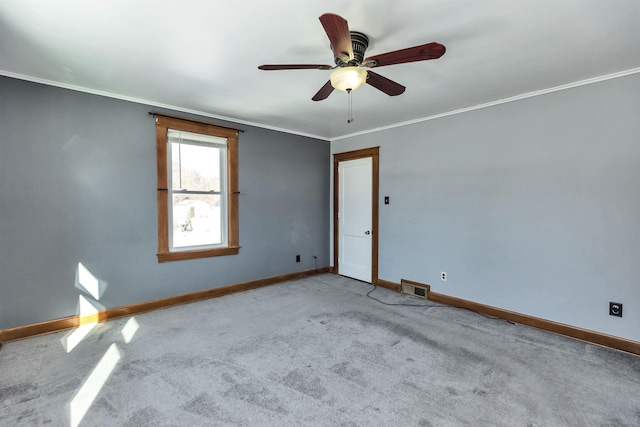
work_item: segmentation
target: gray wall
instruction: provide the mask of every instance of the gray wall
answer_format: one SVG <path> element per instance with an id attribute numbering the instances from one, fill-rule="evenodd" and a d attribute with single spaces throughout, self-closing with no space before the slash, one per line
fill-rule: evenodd
<path id="1" fill-rule="evenodd" d="M 397 282 L 404 278 L 431 284 L 434 291 L 640 342 L 640 83 L 640 74 L 636 74 L 388 130 L 332 142 L 333 153 L 380 145 L 380 238 L 379 278 Z M 624 303 L 624 318 L 608 316 L 608 301 Z M 440 282 L 440 271 L 448 272 L 448 282 Z M 391 205 L 382 205 L 382 197 L 391 196 Z"/>
<path id="2" fill-rule="evenodd" d="M 0 78 L 0 329 L 68 316 L 77 313 L 79 290 L 75 287 L 78 262 L 82 263 L 100 281 L 104 291 L 98 303 L 108 308 L 314 268 L 313 256 L 317 255 L 319 267 L 329 265 L 329 174 L 330 148 L 328 142 L 242 125 L 236 126 L 247 131 L 239 136 L 240 238 L 240 255 L 158 264 L 156 259 L 157 245 L 155 126 L 153 118 L 146 113 L 154 107 L 1 77 Z M 302 254 L 302 263 L 295 263 L 295 254 Z"/>

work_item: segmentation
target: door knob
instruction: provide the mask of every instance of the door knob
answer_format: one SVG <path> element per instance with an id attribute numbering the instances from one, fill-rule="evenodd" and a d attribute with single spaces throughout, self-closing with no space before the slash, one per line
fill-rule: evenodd
<path id="1" fill-rule="evenodd" d="M 365 230 L 365 235 L 370 235 L 370 231 L 368 229 L 366 232 Z"/>

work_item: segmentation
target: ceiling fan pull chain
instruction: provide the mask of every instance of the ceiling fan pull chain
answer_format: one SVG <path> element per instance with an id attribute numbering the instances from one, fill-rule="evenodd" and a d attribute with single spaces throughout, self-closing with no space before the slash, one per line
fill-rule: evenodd
<path id="1" fill-rule="evenodd" d="M 348 99 L 348 118 L 347 123 L 351 123 L 353 122 L 352 111 L 352 91 L 351 89 L 347 89 Z"/>

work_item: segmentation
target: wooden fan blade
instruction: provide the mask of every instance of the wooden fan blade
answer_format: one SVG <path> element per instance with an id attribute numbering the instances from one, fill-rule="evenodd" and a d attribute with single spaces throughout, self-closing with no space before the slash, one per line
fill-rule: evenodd
<path id="1" fill-rule="evenodd" d="M 354 58 L 351 37 L 347 21 L 339 15 L 329 13 L 321 15 L 319 19 L 329 39 L 336 58 L 341 58 L 344 62 L 348 62 Z"/>
<path id="2" fill-rule="evenodd" d="M 368 77 L 366 83 L 374 87 L 390 96 L 396 96 L 401 94 L 405 91 L 405 87 L 387 78 L 375 73 L 371 71 L 368 71 Z"/>
<path id="3" fill-rule="evenodd" d="M 333 68 L 333 67 L 329 65 L 317 64 L 277 64 L 273 65 L 262 65 L 257 68 L 263 70 L 287 70 L 304 69 L 308 69 L 329 70 Z"/>
<path id="4" fill-rule="evenodd" d="M 313 96 L 312 100 L 314 101 L 318 101 L 326 99 L 333 91 L 334 89 L 332 85 L 330 80 Z"/>
<path id="5" fill-rule="evenodd" d="M 364 60 L 364 65 L 371 60 L 375 63 L 367 66 L 371 67 L 375 67 L 406 63 L 440 58 L 444 54 L 446 50 L 444 45 L 434 42 L 425 44 L 369 57 Z"/>

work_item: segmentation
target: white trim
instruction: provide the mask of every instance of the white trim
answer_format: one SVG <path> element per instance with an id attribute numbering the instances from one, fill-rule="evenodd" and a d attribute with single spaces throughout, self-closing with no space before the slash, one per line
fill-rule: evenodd
<path id="1" fill-rule="evenodd" d="M 411 120 L 331 138 L 258 123 L 204 112 L 146 100 L 83 87 L 74 85 L 61 83 L 6 71 L 0 69 L 0 76 L 4 76 L 37 83 L 98 95 L 181 112 L 262 128 L 331 142 L 339 140 L 409 125 L 489 107 L 564 90 L 639 73 L 640 67 L 622 71 L 549 88 L 522 94 L 485 103 Z"/>
<path id="2" fill-rule="evenodd" d="M 3 70 L 0 70 L 0 76 L 4 76 L 21 80 L 82 92 L 136 103 L 161 108 L 177 111 L 185 113 L 227 121 L 236 124 L 242 124 L 270 130 L 312 138 L 326 141 L 330 141 L 330 138 L 326 137 L 263 124 L 242 119 L 213 114 L 201 111 L 150 101 L 145 99 L 116 94 L 112 93 L 70 84 L 62 83 L 40 78 L 28 76 Z"/>
<path id="3" fill-rule="evenodd" d="M 397 123 L 382 127 L 367 130 L 332 138 L 331 142 L 339 140 L 386 130 L 440 118 L 463 113 L 471 111 L 511 102 L 564 90 L 630 75 L 640 73 L 640 67 L 632 69 L 593 78 L 583 80 L 546 89 L 526 93 L 485 103 L 437 114 L 430 116 Z"/>

